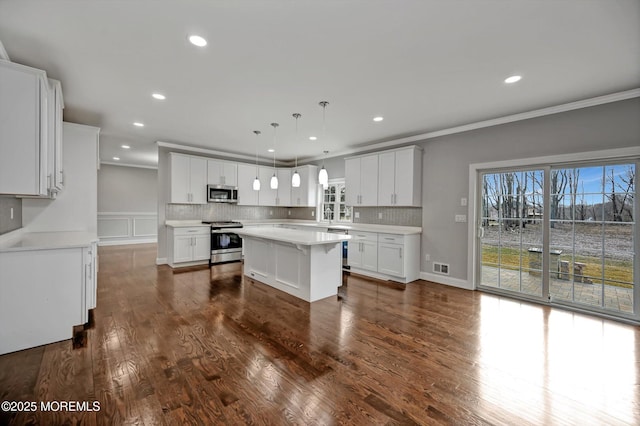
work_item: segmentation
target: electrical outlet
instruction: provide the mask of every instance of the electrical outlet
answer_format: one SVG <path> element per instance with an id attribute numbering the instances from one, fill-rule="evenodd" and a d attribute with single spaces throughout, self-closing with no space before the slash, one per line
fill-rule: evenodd
<path id="1" fill-rule="evenodd" d="M 356 211 L 354 214 L 354 217 L 357 219 L 361 218 L 360 217 L 360 212 Z"/>
<path id="2" fill-rule="evenodd" d="M 10 219 L 13 220 L 14 218 L 14 209 L 12 206 L 10 209 Z"/>
<path id="3" fill-rule="evenodd" d="M 291 210 L 288 210 L 288 214 L 290 217 L 291 213 Z"/>
<path id="4" fill-rule="evenodd" d="M 467 198 L 464 197 L 460 199 L 460 205 L 463 206 L 467 206 Z"/>
<path id="5" fill-rule="evenodd" d="M 315 211 L 312 210 L 311 212 L 311 216 L 314 217 L 315 217 Z"/>
<path id="6" fill-rule="evenodd" d="M 425 261 L 430 261 L 431 257 L 430 259 L 430 254 L 425 254 Z"/>
<path id="7" fill-rule="evenodd" d="M 270 216 L 274 215 L 273 214 L 273 212 L 271 209 L 269 212 Z"/>
<path id="8" fill-rule="evenodd" d="M 378 214 L 378 219 L 382 219 L 383 215 L 380 211 Z"/>

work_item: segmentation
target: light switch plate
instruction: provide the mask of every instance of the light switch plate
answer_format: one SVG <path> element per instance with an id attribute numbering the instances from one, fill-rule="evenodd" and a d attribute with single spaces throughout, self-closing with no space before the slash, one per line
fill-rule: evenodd
<path id="1" fill-rule="evenodd" d="M 378 214 L 378 219 L 382 219 L 383 214 L 380 212 Z"/>
<path id="2" fill-rule="evenodd" d="M 464 197 L 460 199 L 460 205 L 463 206 L 467 206 L 467 198 Z"/>
<path id="3" fill-rule="evenodd" d="M 467 219 L 466 215 L 455 215 L 455 222 L 460 223 L 464 223 L 468 220 Z"/>
<path id="4" fill-rule="evenodd" d="M 354 214 L 355 218 L 358 219 L 360 218 L 360 214 L 357 210 Z"/>

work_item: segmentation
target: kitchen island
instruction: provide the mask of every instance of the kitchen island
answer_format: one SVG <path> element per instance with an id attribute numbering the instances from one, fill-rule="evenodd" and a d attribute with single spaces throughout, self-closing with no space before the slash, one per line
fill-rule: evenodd
<path id="1" fill-rule="evenodd" d="M 245 227 L 234 231 L 243 238 L 244 256 L 244 274 L 254 279 L 306 301 L 311 302 L 335 295 L 341 283 L 342 271 L 342 242 L 351 239 L 349 235 L 276 228 L 259 228 Z"/>

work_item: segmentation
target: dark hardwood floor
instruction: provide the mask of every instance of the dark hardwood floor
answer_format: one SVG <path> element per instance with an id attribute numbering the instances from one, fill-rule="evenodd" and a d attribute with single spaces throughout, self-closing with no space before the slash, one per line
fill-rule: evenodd
<path id="1" fill-rule="evenodd" d="M 512 424 L 640 424 L 640 328 L 628 325 L 422 281 L 403 286 L 346 275 L 339 296 L 309 304 L 242 276 L 240 263 L 175 271 L 166 266 L 155 267 L 155 244 L 99 248 L 98 305 L 93 328 L 87 330 L 87 347 L 73 350 L 71 340 L 0 356 L 0 401 L 99 401 L 101 410 L 88 412 L 0 412 L 0 424 L 110 424 L 267 424 Z"/>

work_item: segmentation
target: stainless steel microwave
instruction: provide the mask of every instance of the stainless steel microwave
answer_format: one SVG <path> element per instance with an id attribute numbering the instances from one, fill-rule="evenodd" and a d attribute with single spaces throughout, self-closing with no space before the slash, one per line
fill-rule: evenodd
<path id="1" fill-rule="evenodd" d="M 237 187 L 222 185 L 207 185 L 207 198 L 208 202 L 229 203 L 237 203 Z"/>

